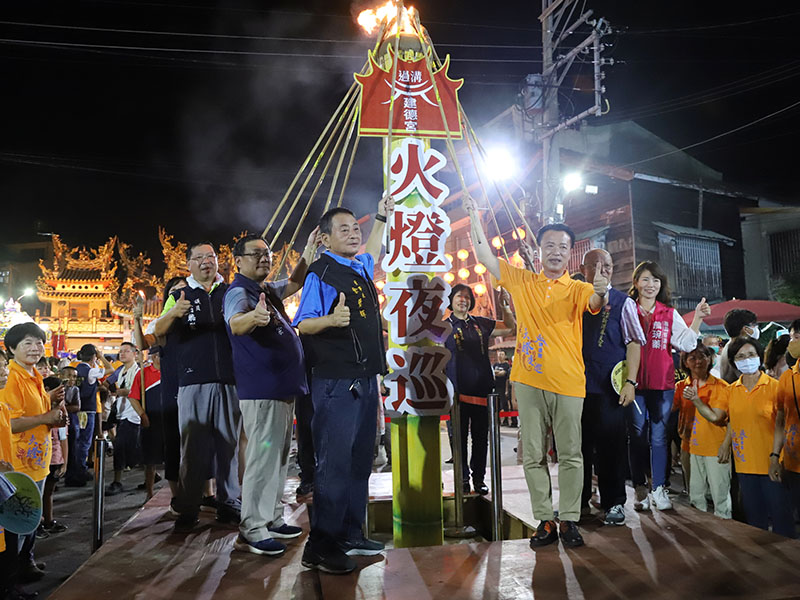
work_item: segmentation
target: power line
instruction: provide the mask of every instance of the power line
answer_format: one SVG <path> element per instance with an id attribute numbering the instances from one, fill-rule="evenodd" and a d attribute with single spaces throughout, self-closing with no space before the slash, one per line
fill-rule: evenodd
<path id="1" fill-rule="evenodd" d="M 296 58 L 321 58 L 364 59 L 363 55 L 352 55 L 321 53 L 298 53 L 204 49 L 197 49 L 162 47 L 124 45 L 94 44 L 70 42 L 59 42 L 5 38 L 0 38 L 0 43 L 39 47 L 79 48 L 142 51 L 151 51 L 173 53 L 221 54 L 243 56 L 262 56 Z M 539 62 L 533 59 L 494 59 L 472 58 L 451 57 L 451 62 L 502 63 L 520 63 L 531 64 Z"/>
<path id="2" fill-rule="evenodd" d="M 664 153 L 645 159 L 619 166 L 621 168 L 626 168 L 668 156 L 685 151 L 710 142 L 732 134 L 747 128 L 785 112 L 790 110 L 800 105 L 800 100 L 783 108 L 766 115 L 740 126 L 709 138 L 683 147 L 669 152 Z"/>
<path id="3" fill-rule="evenodd" d="M 624 33 L 629 33 L 643 35 L 655 33 L 665 33 L 695 31 L 739 27 L 752 24 L 776 20 L 792 17 L 800 15 L 800 10 L 794 12 L 743 21 L 709 25 L 674 28 L 665 28 L 644 30 L 629 30 Z"/>
<path id="4" fill-rule="evenodd" d="M 235 34 L 217 34 L 194 32 L 187 32 L 117 28 L 92 27 L 73 25 L 63 25 L 10 21 L 0 21 L 2 25 L 65 30 L 88 31 L 95 32 L 161 36 L 188 37 L 219 39 L 231 39 L 261 41 L 295 42 L 312 43 L 354 44 L 366 47 L 370 45 L 370 40 L 358 40 L 315 38 L 307 38 L 272 36 L 239 35 Z M 542 46 L 518 44 L 490 44 L 438 43 L 439 46 L 459 48 L 508 49 L 541 49 Z"/>

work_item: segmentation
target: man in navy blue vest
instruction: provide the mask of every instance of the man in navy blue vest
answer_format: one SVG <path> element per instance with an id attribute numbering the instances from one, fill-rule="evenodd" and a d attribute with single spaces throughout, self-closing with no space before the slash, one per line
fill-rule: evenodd
<path id="1" fill-rule="evenodd" d="M 374 264 L 379 258 L 387 210 L 392 208 L 392 198 L 383 198 L 379 204 L 377 219 L 366 245 L 367 254 L 358 254 L 362 240 L 360 227 L 352 212 L 343 208 L 330 209 L 320 220 L 321 241 L 328 249 L 309 268 L 295 322 L 303 336 L 312 370 L 312 399 L 314 410 L 312 433 L 317 457 L 311 530 L 302 560 L 303 566 L 335 574 L 349 573 L 357 567 L 350 555 L 378 555 L 383 549 L 383 544 L 367 539 L 362 532 L 372 465 L 378 406 L 377 376 L 386 372 L 381 320 L 377 292 L 373 284 Z"/>
<path id="2" fill-rule="evenodd" d="M 609 286 L 608 303 L 596 316 L 584 312 L 583 350 L 586 378 L 586 393 L 582 416 L 584 472 L 584 485 L 582 499 L 582 514 L 588 514 L 591 495 L 592 467 L 595 463 L 602 509 L 605 513 L 604 522 L 609 525 L 623 525 L 625 520 L 624 506 L 626 499 L 625 483 L 627 455 L 626 432 L 623 407 L 628 405 L 635 399 L 636 379 L 640 360 L 641 346 L 646 341 L 637 316 L 635 303 L 629 296 Z M 613 267 L 611 255 L 603 249 L 593 249 L 586 253 L 581 270 L 587 282 L 593 283 L 598 270 L 610 282 L 612 277 Z M 611 374 L 616 364 L 627 359 L 629 377 L 618 395 L 614 390 L 611 381 Z"/>
<path id="3" fill-rule="evenodd" d="M 192 273 L 187 279 L 187 286 L 171 294 L 165 305 L 165 311 L 156 323 L 155 336 L 173 335 L 178 366 L 178 407 L 181 444 L 180 484 L 174 507 L 179 514 L 175 524 L 175 532 L 189 532 L 196 526 L 209 465 L 214 464 L 217 489 L 217 521 L 239 524 L 240 512 L 237 447 L 240 433 L 241 416 L 235 387 L 231 349 L 223 316 L 223 298 L 228 286 L 218 272 L 217 258 L 213 245 L 202 242 L 189 245 L 187 251 L 188 270 Z"/>
<path id="4" fill-rule="evenodd" d="M 244 430 L 248 441 L 245 452 L 245 466 L 242 483 L 242 516 L 239 535 L 233 546 L 238 550 L 262 555 L 279 556 L 285 552 L 286 546 L 279 540 L 300 537 L 301 528 L 284 523 L 282 499 L 287 473 L 292 431 L 292 418 L 295 399 L 308 393 L 304 356 L 300 340 L 290 325 L 291 321 L 284 309 L 283 301 L 300 289 L 309 263 L 313 260 L 317 246 L 317 229 L 310 235 L 304 252 L 290 279 L 272 283 L 265 281 L 272 265 L 272 253 L 265 240 L 255 235 L 246 235 L 236 242 L 232 253 L 238 270 L 224 297 L 224 312 L 233 354 L 236 385 Z"/>

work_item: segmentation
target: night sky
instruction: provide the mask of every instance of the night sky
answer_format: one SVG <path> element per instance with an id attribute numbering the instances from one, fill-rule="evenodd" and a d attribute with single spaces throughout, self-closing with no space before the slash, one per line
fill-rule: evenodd
<path id="1" fill-rule="evenodd" d="M 227 242 L 242 229 L 260 232 L 315 139 L 365 59 L 370 39 L 361 34 L 351 15 L 371 3 L 183 0 L 142 2 L 106 0 L 3 3 L 0 9 L 0 73 L 3 95 L 3 117 L 0 138 L 0 196 L 4 210 L 0 230 L 4 242 L 34 239 L 36 231 L 60 233 L 68 243 L 94 245 L 115 234 L 158 259 L 157 225 L 163 225 L 178 238 Z M 765 6 L 712 1 L 666 3 L 589 0 L 585 5 L 609 20 L 618 32 L 603 41 L 613 45 L 604 54 L 622 62 L 604 69 L 611 111 L 595 123 L 633 118 L 679 148 L 735 128 L 796 102 L 800 97 L 796 18 L 789 6 Z M 451 76 L 467 78 L 460 97 L 474 124 L 481 125 L 514 102 L 523 76 L 540 70 L 540 29 L 536 2 L 421 1 L 414 3 L 440 52 L 452 54 Z M 795 109 L 689 152 L 724 174 L 727 181 L 782 198 L 797 197 L 791 142 L 800 125 L 800 109 Z M 346 203 L 359 212 L 370 211 L 381 192 L 378 141 L 364 139 Z M 564 91 L 561 108 L 567 116 L 587 105 L 589 94 Z"/>

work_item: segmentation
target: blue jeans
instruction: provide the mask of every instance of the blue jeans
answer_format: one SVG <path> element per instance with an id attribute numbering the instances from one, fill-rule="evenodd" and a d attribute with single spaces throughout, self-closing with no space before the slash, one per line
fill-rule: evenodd
<path id="1" fill-rule="evenodd" d="M 647 468 L 649 461 L 652 481 L 652 490 L 665 484 L 668 455 L 667 440 L 667 425 L 671 410 L 675 390 L 642 390 L 637 392 L 635 401 L 639 411 L 633 403 L 627 407 L 628 430 L 630 438 L 629 455 L 632 481 L 635 486 L 645 485 Z"/>
<path id="2" fill-rule="evenodd" d="M 310 537 L 311 543 L 317 546 L 360 540 L 363 536 L 362 530 L 368 498 L 368 481 L 372 470 L 373 452 L 377 427 L 378 393 L 376 376 L 357 379 L 334 379 L 312 378 L 312 398 L 314 411 L 311 426 L 317 462 L 314 480 L 314 497 Z"/>
<path id="3" fill-rule="evenodd" d="M 80 429 L 76 412 L 70 417 L 72 426 L 76 437 L 75 448 L 76 446 L 76 459 L 74 464 L 81 477 L 87 468 L 87 461 L 90 448 L 92 443 L 95 426 L 96 413 L 92 412 L 87 412 L 87 423 L 85 429 Z"/>
<path id="4" fill-rule="evenodd" d="M 745 474 L 739 473 L 738 478 L 744 507 L 748 524 L 768 531 L 770 521 L 772 525 L 772 532 L 791 538 L 796 537 L 789 492 L 784 484 L 771 481 L 768 475 Z"/>

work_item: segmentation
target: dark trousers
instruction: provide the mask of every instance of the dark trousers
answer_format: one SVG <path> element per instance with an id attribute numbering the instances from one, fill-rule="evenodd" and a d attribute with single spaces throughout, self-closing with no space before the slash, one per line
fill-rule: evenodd
<path id="1" fill-rule="evenodd" d="M 77 449 L 77 441 L 79 429 L 76 423 L 77 419 L 77 413 L 70 413 L 69 416 L 70 421 L 68 429 L 68 454 L 67 469 L 65 477 L 65 481 L 84 481 L 84 473 L 78 468 Z"/>
<path id="2" fill-rule="evenodd" d="M 0 598 L 6 598 L 11 590 L 17 582 L 17 576 L 19 568 L 18 561 L 18 536 L 6 530 L 5 532 L 0 534 L 5 536 L 5 540 L 6 550 L 0 554 Z"/>
<path id="3" fill-rule="evenodd" d="M 295 404 L 297 451 L 297 461 L 300 472 L 301 484 L 309 484 L 314 482 L 314 472 L 316 468 L 316 461 L 314 451 L 314 443 L 312 433 L 312 420 L 314 413 L 314 408 L 311 394 L 299 397 Z"/>
<path id="4" fill-rule="evenodd" d="M 178 482 L 180 477 L 181 441 L 177 398 L 165 395 L 163 411 L 161 423 L 163 435 L 164 463 L 165 479 L 174 482 Z"/>
<path id="5" fill-rule="evenodd" d="M 87 460 L 94 436 L 95 422 L 97 415 L 92 411 L 87 414 L 87 423 L 85 429 L 80 429 L 77 416 L 74 417 L 77 432 L 76 443 L 76 465 L 77 472 L 83 474 L 87 468 Z"/>
<path id="6" fill-rule="evenodd" d="M 772 522 L 772 532 L 791 538 L 796 537 L 794 522 L 791 509 L 789 492 L 784 484 L 771 481 L 768 475 L 760 475 L 739 473 L 738 478 L 748 524 L 766 530 Z"/>
<path id="7" fill-rule="evenodd" d="M 368 497 L 368 482 L 372 467 L 378 405 L 377 377 L 372 376 L 358 379 L 334 379 L 312 378 L 312 395 L 313 407 L 312 432 L 317 461 L 315 476 L 310 541 L 316 546 L 361 539 Z"/>
<path id="8" fill-rule="evenodd" d="M 582 423 L 582 449 L 584 465 L 584 482 L 582 496 L 582 506 L 588 505 L 591 495 L 591 486 L 592 466 L 595 464 L 602 509 L 607 510 L 618 504 L 624 505 L 626 501 L 625 481 L 626 473 L 626 455 L 627 443 L 625 409 L 619 405 L 619 396 L 615 394 L 587 394 L 583 404 Z"/>
<path id="9" fill-rule="evenodd" d="M 484 406 L 461 402 L 460 407 L 461 445 L 463 481 L 468 483 L 471 469 L 473 484 L 477 486 L 484 483 L 488 449 L 488 408 Z M 467 458 L 467 442 L 468 432 L 471 436 L 471 453 L 468 467 Z"/>

